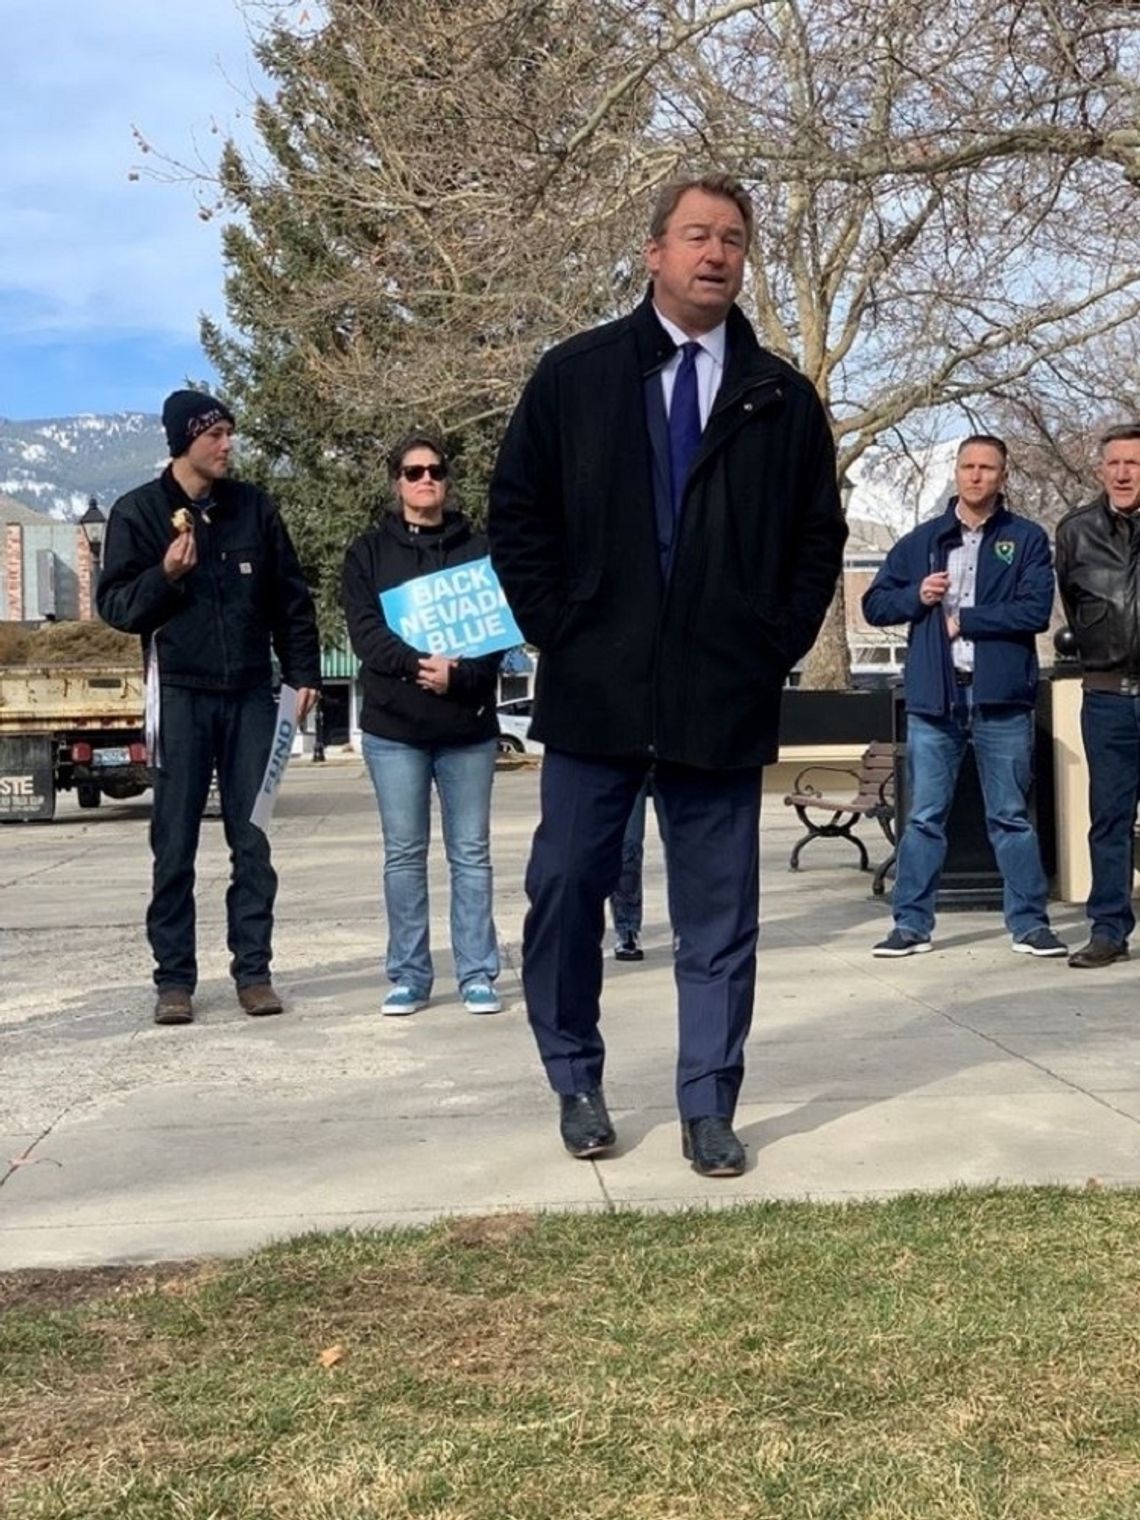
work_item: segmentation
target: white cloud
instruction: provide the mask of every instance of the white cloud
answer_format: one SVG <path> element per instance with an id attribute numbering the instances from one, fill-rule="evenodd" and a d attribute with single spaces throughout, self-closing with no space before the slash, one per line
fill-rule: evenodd
<path id="1" fill-rule="evenodd" d="M 199 220 L 191 186 L 128 180 L 130 170 L 154 166 L 154 156 L 140 156 L 131 126 L 165 155 L 185 163 L 213 167 L 226 134 L 250 138 L 248 106 L 260 80 L 248 29 L 267 13 L 258 5 L 243 10 L 234 0 L 195 0 L 193 7 L 169 6 L 158 0 L 3 0 L 8 78 L 0 102 L 0 206 L 4 206 L 0 254 L 0 335 L 146 333 L 193 338 L 200 310 L 223 313 L 219 226 Z"/>

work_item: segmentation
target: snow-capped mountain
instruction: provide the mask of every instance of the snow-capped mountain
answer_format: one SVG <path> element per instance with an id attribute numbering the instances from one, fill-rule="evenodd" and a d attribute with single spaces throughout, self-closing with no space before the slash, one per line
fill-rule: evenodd
<path id="1" fill-rule="evenodd" d="M 119 495 L 159 473 L 167 458 L 167 448 L 158 416 L 136 412 L 105 415 L 89 415 L 16 422 L 0 419 L 0 494 L 51 517 L 73 520 L 82 514 L 93 494 L 105 512 Z"/>
<path id="2" fill-rule="evenodd" d="M 12 422 L 0 419 L 0 494 L 57 519 L 80 517 L 93 494 L 105 512 L 118 496 L 161 471 L 168 455 L 159 416 L 137 412 Z M 870 449 L 851 467 L 847 512 L 851 522 L 871 522 L 888 530 L 888 542 L 939 510 L 951 490 L 957 439 L 938 442 L 907 454 L 896 450 Z"/>

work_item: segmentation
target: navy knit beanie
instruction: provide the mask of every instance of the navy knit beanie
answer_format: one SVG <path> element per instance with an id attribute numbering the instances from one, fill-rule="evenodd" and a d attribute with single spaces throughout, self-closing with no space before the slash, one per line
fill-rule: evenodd
<path id="1" fill-rule="evenodd" d="M 185 389 L 173 392 L 163 403 L 162 419 L 171 458 L 176 458 L 185 453 L 194 439 L 220 422 L 227 422 L 232 426 L 236 426 L 234 416 L 223 403 L 204 392 Z"/>

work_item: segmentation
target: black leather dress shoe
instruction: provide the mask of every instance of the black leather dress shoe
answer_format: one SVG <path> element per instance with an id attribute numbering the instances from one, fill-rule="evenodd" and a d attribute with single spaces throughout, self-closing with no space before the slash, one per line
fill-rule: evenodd
<path id="1" fill-rule="evenodd" d="M 697 1172 L 707 1177 L 729 1177 L 741 1175 L 745 1168 L 745 1150 L 733 1131 L 730 1121 L 722 1116 L 708 1116 L 682 1122 L 682 1148 L 685 1159 L 689 1160 Z"/>
<path id="2" fill-rule="evenodd" d="M 1095 969 L 1112 964 L 1117 961 L 1129 959 L 1129 950 L 1127 942 L 1118 942 L 1094 935 L 1086 944 L 1075 951 L 1069 956 L 1068 965 L 1076 969 Z"/>
<path id="3" fill-rule="evenodd" d="M 610 1120 L 601 1088 L 591 1092 L 572 1095 L 560 1095 L 560 1130 L 563 1143 L 570 1154 L 580 1160 L 599 1155 L 611 1149 L 616 1142 L 616 1133 Z"/>

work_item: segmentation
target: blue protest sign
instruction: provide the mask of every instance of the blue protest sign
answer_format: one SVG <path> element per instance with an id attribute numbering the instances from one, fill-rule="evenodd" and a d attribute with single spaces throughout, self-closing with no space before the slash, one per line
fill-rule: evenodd
<path id="1" fill-rule="evenodd" d="M 458 657 L 477 657 L 523 644 L 523 637 L 511 613 L 488 555 L 480 559 L 413 579 L 378 596 L 387 624 L 399 638 L 424 653 Z"/>

